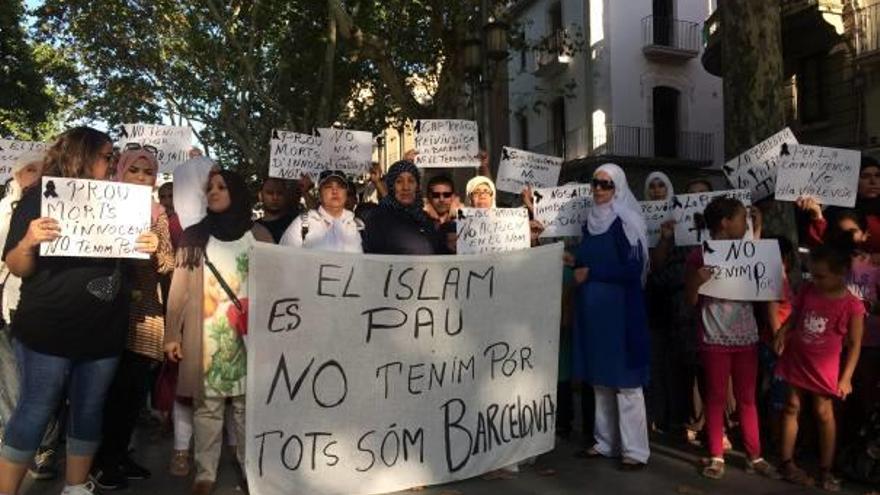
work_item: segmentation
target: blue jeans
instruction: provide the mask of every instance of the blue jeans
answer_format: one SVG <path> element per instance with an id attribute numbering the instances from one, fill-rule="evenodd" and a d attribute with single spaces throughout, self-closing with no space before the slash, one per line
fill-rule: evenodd
<path id="1" fill-rule="evenodd" d="M 70 407 L 67 449 L 69 455 L 83 456 L 94 455 L 100 443 L 104 400 L 114 376 L 119 357 L 92 359 L 74 359 L 38 353 L 15 340 L 14 345 L 20 373 L 20 394 L 18 403 L 7 424 L 0 456 L 11 462 L 22 464 L 29 462 L 40 445 L 46 427 L 64 398 L 65 384 Z"/>

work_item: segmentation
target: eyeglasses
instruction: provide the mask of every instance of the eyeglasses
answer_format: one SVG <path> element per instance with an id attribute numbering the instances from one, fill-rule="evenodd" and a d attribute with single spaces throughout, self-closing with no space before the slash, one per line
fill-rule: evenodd
<path id="1" fill-rule="evenodd" d="M 143 150 L 150 153 L 154 155 L 158 155 L 158 149 L 151 145 L 143 145 L 139 143 L 135 142 L 130 142 L 125 145 L 124 151 Z"/>
<path id="2" fill-rule="evenodd" d="M 431 192 L 431 197 L 434 199 L 439 199 L 441 198 L 448 199 L 452 197 L 454 193 L 452 192 Z"/>
<path id="3" fill-rule="evenodd" d="M 493 196 L 493 192 L 490 190 L 481 189 L 479 190 L 474 190 L 471 195 L 478 196 Z"/>
<path id="4" fill-rule="evenodd" d="M 615 190 L 615 185 L 612 180 L 608 180 L 593 178 L 591 182 L 592 187 L 596 189 L 607 190 Z"/>

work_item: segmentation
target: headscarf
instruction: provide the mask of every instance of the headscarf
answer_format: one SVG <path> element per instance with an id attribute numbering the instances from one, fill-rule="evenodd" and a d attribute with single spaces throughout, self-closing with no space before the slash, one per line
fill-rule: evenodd
<path id="1" fill-rule="evenodd" d="M 651 199 L 650 194 L 650 186 L 652 182 L 659 180 L 663 182 L 666 187 L 667 195 L 664 199 L 668 201 L 671 200 L 674 195 L 674 189 L 671 181 L 665 173 L 658 171 L 654 171 L 646 178 L 644 189 L 644 199 L 647 200 Z"/>
<path id="2" fill-rule="evenodd" d="M 125 150 L 120 156 L 116 166 L 116 171 L 113 180 L 117 182 L 123 182 L 126 171 L 139 160 L 144 159 L 153 167 L 156 174 L 159 172 L 159 164 L 155 155 L 143 149 Z M 152 222 L 156 222 L 160 214 L 164 212 L 164 208 L 158 203 L 152 200 L 151 205 L 151 218 Z"/>
<path id="3" fill-rule="evenodd" d="M 403 212 L 418 223 L 429 225 L 430 222 L 423 210 L 423 205 L 419 198 L 421 175 L 420 171 L 413 162 L 405 160 L 401 160 L 394 163 L 389 169 L 384 179 L 388 192 L 386 196 L 380 201 L 380 207 L 389 210 Z M 395 182 L 400 175 L 407 172 L 413 175 L 417 183 L 416 200 L 410 205 L 404 205 L 396 199 L 394 186 Z"/>
<path id="4" fill-rule="evenodd" d="M 497 193 L 496 188 L 493 182 L 489 177 L 478 175 L 468 181 L 466 185 L 466 191 L 467 201 L 470 206 L 473 206 L 473 202 L 471 196 L 474 190 L 480 185 L 485 184 L 492 190 L 492 200 L 491 207 L 496 208 L 496 195 Z"/>
<path id="5" fill-rule="evenodd" d="M 35 162 L 44 162 L 45 154 L 41 152 L 26 152 L 19 156 L 13 163 L 10 171 L 11 179 L 8 183 L 6 194 L 0 202 L 0 246 L 4 245 L 9 231 L 11 218 L 16 204 L 22 197 L 23 191 L 16 175 L 28 165 Z"/>
<path id="6" fill-rule="evenodd" d="M 628 241 L 633 249 L 640 249 L 643 263 L 642 278 L 643 286 L 647 280 L 649 257 L 648 248 L 647 229 L 640 205 L 629 188 L 624 171 L 616 164 L 608 163 L 599 167 L 593 175 L 603 171 L 610 177 L 615 186 L 613 199 L 609 202 L 601 205 L 594 204 L 588 211 L 586 226 L 591 235 L 603 235 L 617 219 L 621 220 L 623 229 Z"/>
<path id="7" fill-rule="evenodd" d="M 174 191 L 174 208 L 182 228 L 185 229 L 198 223 L 205 216 L 207 208 L 206 189 L 210 172 L 216 167 L 215 161 L 203 156 L 198 156 L 188 160 L 176 168 L 173 173 Z"/>
<path id="8" fill-rule="evenodd" d="M 857 196 L 855 207 L 855 209 L 859 211 L 866 216 L 880 216 L 880 197 L 870 198 L 859 196 Z M 869 167 L 880 168 L 880 163 L 876 160 L 866 155 L 863 155 L 861 161 L 860 172 Z"/>
<path id="9" fill-rule="evenodd" d="M 230 196 L 230 205 L 228 209 L 222 212 L 213 212 L 207 209 L 204 218 L 196 224 L 186 229 L 183 234 L 180 247 L 183 253 L 182 264 L 191 269 L 199 264 L 210 237 L 223 241 L 232 241 L 240 239 L 252 226 L 252 205 L 249 192 L 243 178 L 237 173 L 227 170 L 215 172 L 223 178 Z"/>

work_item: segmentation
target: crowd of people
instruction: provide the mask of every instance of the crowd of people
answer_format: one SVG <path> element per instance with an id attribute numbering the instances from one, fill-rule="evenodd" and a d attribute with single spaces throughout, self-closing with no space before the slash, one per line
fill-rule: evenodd
<path id="1" fill-rule="evenodd" d="M 242 176 L 195 152 L 156 193 L 148 229 L 137 238 L 137 250 L 150 256 L 145 260 L 40 256 L 39 246 L 60 236 L 58 221 L 40 215 L 40 176 L 109 180 L 155 187 L 160 172 L 156 149 L 131 142 L 116 150 L 108 134 L 84 126 L 64 132 L 45 154 L 26 154 L 17 161 L 0 207 L 4 331 L 0 338 L 0 495 L 16 495 L 28 470 L 36 479 L 52 477 L 61 442 L 67 443 L 64 495 L 90 495 L 98 489 L 117 490 L 152 474 L 133 459 L 132 437 L 146 404 L 172 426 L 174 439 L 168 470 L 176 477 L 194 476 L 192 494 L 212 493 L 224 444 L 232 447 L 240 467 L 244 462 L 247 307 L 247 251 L 256 242 L 340 252 L 406 255 L 455 255 L 457 208 L 494 208 L 498 195 L 485 163 L 459 196 L 453 178 L 435 174 L 423 188 L 422 172 L 408 156 L 383 173 L 375 168 L 361 190 L 342 171 L 326 170 L 313 180 L 263 179 L 257 195 L 263 214 L 256 219 L 249 187 Z M 778 238 L 787 273 L 783 299 L 767 304 L 700 296 L 699 287 L 712 277 L 713 267 L 704 265 L 701 249 L 675 246 L 673 221 L 663 224 L 658 245 L 649 248 L 646 222 L 622 168 L 608 163 L 597 168 L 591 177 L 592 201 L 580 239 L 566 239 L 563 298 L 561 308 L 557 434 L 567 438 L 573 430 L 575 404 L 580 403 L 585 445 L 577 456 L 617 458 L 623 470 L 640 470 L 649 463 L 651 434 L 663 434 L 706 448 L 701 475 L 717 480 L 725 475 L 725 456 L 738 425 L 750 473 L 833 491 L 841 489 L 835 466 L 865 465 L 880 457 L 875 411 L 880 370 L 880 327 L 877 285 L 880 281 L 880 164 L 866 156 L 862 164 L 856 208 L 822 208 L 812 197 L 798 200 L 808 258 L 789 239 Z M 747 207 L 734 198 L 720 197 L 710 202 L 701 218 L 713 239 L 761 238 L 761 209 Z M 660 171 L 647 177 L 643 200 L 670 200 L 674 194 L 672 181 Z M 797 463 L 798 453 L 818 452 L 816 477 Z M 713 183 L 697 179 L 686 186 L 687 193 L 709 192 Z M 532 245 L 540 244 L 541 224 L 531 220 Z M 512 477 L 518 466 L 508 466 L 489 477 Z M 530 190 L 524 190 L 521 203 L 531 211 Z M 870 474 L 863 470 L 846 470 L 854 476 Z"/>

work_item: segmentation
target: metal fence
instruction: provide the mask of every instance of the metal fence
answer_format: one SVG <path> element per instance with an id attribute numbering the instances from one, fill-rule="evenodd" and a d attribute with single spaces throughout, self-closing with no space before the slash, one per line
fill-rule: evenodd
<path id="1" fill-rule="evenodd" d="M 856 54 L 859 56 L 880 52 L 880 2 L 860 9 L 856 13 L 856 25 L 855 42 Z"/>
<path id="2" fill-rule="evenodd" d="M 588 140 L 588 129 L 584 127 L 566 133 L 564 138 L 560 137 L 535 146 L 531 146 L 530 150 L 539 153 L 563 157 L 566 161 L 597 155 L 605 155 L 652 158 L 664 157 L 699 162 L 712 162 L 714 158 L 714 135 L 710 133 L 683 131 L 660 134 L 670 136 L 659 146 L 655 146 L 655 129 L 651 127 L 642 127 L 615 125 L 609 125 L 602 129 L 597 129 L 593 136 L 591 144 Z"/>
<path id="3" fill-rule="evenodd" d="M 686 51 L 698 52 L 701 44 L 701 29 L 699 23 L 674 19 L 669 17 L 647 16 L 642 21 L 643 44 L 663 46 Z"/>

